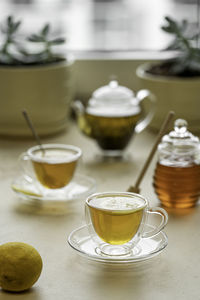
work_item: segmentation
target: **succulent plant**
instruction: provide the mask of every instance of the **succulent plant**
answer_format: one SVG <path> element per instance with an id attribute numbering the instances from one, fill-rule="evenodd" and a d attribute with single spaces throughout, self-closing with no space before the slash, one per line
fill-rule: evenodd
<path id="1" fill-rule="evenodd" d="M 178 76 L 187 77 L 196 76 L 200 76 L 200 50 L 198 46 L 199 39 L 200 33 L 198 32 L 193 33 L 189 33 L 189 25 L 187 20 L 183 20 L 178 22 L 167 16 L 165 18 L 166 24 L 160 28 L 167 33 L 173 36 L 174 38 L 172 42 L 167 48 L 167 50 L 177 50 L 177 56 L 163 62 L 159 64 L 153 66 L 149 72 L 155 74 L 171 76 Z"/>
<path id="2" fill-rule="evenodd" d="M 20 40 L 19 29 L 21 25 L 21 21 L 15 21 L 12 16 L 8 16 L 5 23 L 1 26 L 1 30 L 4 36 L 4 40 L 0 48 L 0 64 L 5 66 L 22 65 L 29 65 L 46 64 L 58 62 L 66 59 L 65 57 L 57 53 L 53 50 L 54 46 L 57 46 L 65 43 L 65 39 L 60 37 L 56 38 L 52 38 L 50 30 L 50 24 L 45 24 L 39 32 L 40 33 L 32 34 L 29 36 L 24 38 L 24 40 Z M 39 47 L 39 51 L 36 52 L 32 50 L 33 43 L 35 47 L 37 43 Z"/>

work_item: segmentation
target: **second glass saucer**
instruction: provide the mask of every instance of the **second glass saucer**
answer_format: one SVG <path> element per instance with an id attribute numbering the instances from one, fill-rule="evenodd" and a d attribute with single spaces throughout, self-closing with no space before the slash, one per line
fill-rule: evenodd
<path id="1" fill-rule="evenodd" d="M 33 181 L 28 180 L 24 175 L 21 175 L 14 180 L 11 185 L 12 190 L 19 196 L 27 202 L 31 202 L 35 201 L 45 203 L 49 203 L 53 204 L 53 202 L 59 203 L 63 203 L 75 200 L 83 199 L 96 191 L 96 184 L 95 180 L 89 177 L 80 174 L 76 174 L 70 183 L 64 188 L 60 191 L 55 191 L 51 192 L 51 190 L 47 191 L 48 190 L 37 186 L 37 184 Z"/>
<path id="2" fill-rule="evenodd" d="M 85 225 L 73 231 L 68 238 L 68 242 L 71 247 L 79 254 L 91 260 L 104 263 L 113 264 L 125 264 L 141 262 L 151 258 L 161 253 L 168 244 L 168 239 L 166 234 L 162 231 L 158 234 L 150 238 L 144 238 L 140 240 L 136 247 L 135 251 L 133 251 L 132 255 L 126 256 L 107 256 L 103 255 L 96 250 L 97 246 L 94 242 L 89 235 L 87 226 Z M 152 230 L 153 226 L 151 225 L 144 225 L 147 226 L 147 230 Z"/>

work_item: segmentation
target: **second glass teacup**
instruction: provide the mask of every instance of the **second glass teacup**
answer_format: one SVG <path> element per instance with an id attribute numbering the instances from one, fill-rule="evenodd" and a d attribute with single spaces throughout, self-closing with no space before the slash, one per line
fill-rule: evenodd
<path id="1" fill-rule="evenodd" d="M 77 163 L 82 153 L 81 149 L 77 147 L 72 145 L 58 144 L 43 144 L 41 150 L 41 146 L 36 146 L 29 148 L 27 152 L 22 154 L 20 158 L 24 173 L 27 179 L 34 182 L 42 188 L 43 194 L 46 189 L 46 191 L 59 192 L 70 183 L 74 175 L 76 169 Z"/>
<path id="2" fill-rule="evenodd" d="M 164 227 L 167 224 L 168 218 L 167 212 L 163 209 L 158 207 L 149 209 L 148 206 L 148 201 L 142 196 L 138 194 L 126 192 L 110 192 L 106 193 L 100 193 L 94 194 L 86 199 L 85 213 L 86 215 L 86 221 L 91 239 L 95 242 L 96 246 L 95 250 L 99 255 L 116 256 L 133 255 L 135 247 L 142 238 L 151 238 L 160 232 Z M 145 226 L 147 223 L 147 217 L 152 215 L 159 215 L 161 220 L 159 225 L 155 225 L 151 231 L 145 231 Z"/>

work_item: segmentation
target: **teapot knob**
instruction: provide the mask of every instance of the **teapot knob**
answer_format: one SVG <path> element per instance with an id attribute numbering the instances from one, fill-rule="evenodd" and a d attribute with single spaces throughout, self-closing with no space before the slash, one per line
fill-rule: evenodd
<path id="1" fill-rule="evenodd" d="M 109 87 L 112 89 L 114 89 L 118 87 L 119 85 L 117 80 L 111 80 L 109 83 Z"/>

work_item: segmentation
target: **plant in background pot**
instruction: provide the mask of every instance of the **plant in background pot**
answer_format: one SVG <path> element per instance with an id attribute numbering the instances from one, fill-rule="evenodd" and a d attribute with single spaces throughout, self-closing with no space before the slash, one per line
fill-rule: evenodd
<path id="1" fill-rule="evenodd" d="M 152 128 L 159 129 L 163 119 L 169 110 L 175 110 L 176 116 L 187 120 L 189 124 L 190 129 L 197 132 L 200 132 L 200 120 L 199 116 L 200 104 L 200 62 L 199 33 L 188 34 L 188 22 L 185 20 L 178 22 L 169 17 L 165 17 L 167 24 L 161 29 L 174 36 L 174 40 L 167 49 L 172 50 L 176 50 L 176 55 L 167 60 L 155 63 L 148 63 L 141 65 L 137 68 L 136 73 L 140 80 L 142 87 L 150 90 L 157 96 L 157 111 L 151 125 Z"/>
<path id="2" fill-rule="evenodd" d="M 38 34 L 33 34 L 21 40 L 19 30 L 21 25 L 21 21 L 15 21 L 13 17 L 9 16 L 6 20 L 1 29 L 4 36 L 0 49 L 0 87 L 1 91 L 0 98 L 1 107 L 0 114 L 0 135 L 22 136 L 26 136 L 30 135 L 30 131 L 27 127 L 21 112 L 24 108 L 28 111 L 33 121 L 37 131 L 41 135 L 48 135 L 56 133 L 66 128 L 68 123 L 73 87 L 72 69 L 73 63 L 73 59 L 61 54 L 58 50 L 59 46 L 65 44 L 65 39 L 59 37 L 53 38 L 51 35 L 50 24 L 45 24 Z"/>

